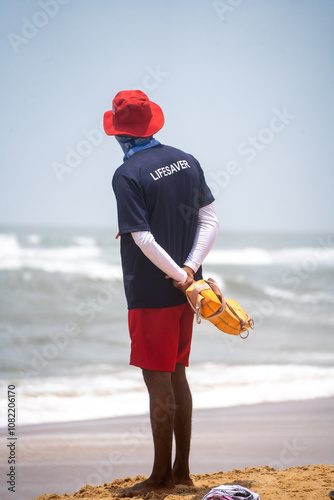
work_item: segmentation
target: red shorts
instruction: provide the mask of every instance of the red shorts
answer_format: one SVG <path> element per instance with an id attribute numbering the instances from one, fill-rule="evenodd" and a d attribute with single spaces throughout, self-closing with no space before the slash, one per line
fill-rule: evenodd
<path id="1" fill-rule="evenodd" d="M 131 349 L 130 364 L 145 369 L 159 371 L 174 372 L 176 363 L 180 363 L 185 366 L 189 366 L 189 359 L 192 335 L 194 314 L 188 303 L 182 305 L 165 308 L 142 308 L 132 309 L 128 311 L 128 320 L 131 343 Z"/>

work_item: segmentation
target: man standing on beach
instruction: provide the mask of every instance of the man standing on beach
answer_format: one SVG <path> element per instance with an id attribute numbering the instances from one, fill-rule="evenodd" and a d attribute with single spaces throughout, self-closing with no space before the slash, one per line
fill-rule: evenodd
<path id="1" fill-rule="evenodd" d="M 113 100 L 113 109 L 104 114 L 104 129 L 107 134 L 115 136 L 124 152 L 124 162 L 115 172 L 112 183 L 117 202 L 119 233 L 121 237 L 121 254 L 124 284 L 128 307 L 128 320 L 131 343 L 130 364 L 141 368 L 150 397 L 150 415 L 154 446 L 154 462 L 152 472 L 149 478 L 126 491 L 126 496 L 138 496 L 149 492 L 170 493 L 175 491 L 177 484 L 193 485 L 189 472 L 189 457 L 191 434 L 192 399 L 185 372 L 189 359 L 194 316 L 184 293 L 193 281 L 201 278 L 201 264 L 214 243 L 218 229 L 218 222 L 212 204 L 214 199 L 206 183 L 202 169 L 194 157 L 182 151 L 159 143 L 153 136 L 165 124 L 162 109 L 139 90 L 119 92 Z M 172 467 L 172 452 L 173 434 L 176 446 L 175 459 Z"/>

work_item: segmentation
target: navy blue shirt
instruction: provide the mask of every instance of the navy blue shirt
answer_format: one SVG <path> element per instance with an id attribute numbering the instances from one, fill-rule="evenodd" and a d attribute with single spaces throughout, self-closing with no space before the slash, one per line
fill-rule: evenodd
<path id="1" fill-rule="evenodd" d="M 205 181 L 204 175 L 199 163 L 193 156 L 170 146 L 159 145 L 137 152 L 115 171 L 112 183 L 116 198 L 117 204 L 119 232 L 121 236 L 121 254 L 125 292 L 129 309 L 140 308 L 159 308 L 180 305 L 186 301 L 185 295 L 173 286 L 172 281 L 165 279 L 165 273 L 155 266 L 143 253 L 133 240 L 130 232 L 151 231 L 156 241 L 171 257 L 179 266 L 183 266 L 193 245 L 197 226 L 199 209 L 213 202 L 214 198 Z M 195 275 L 195 279 L 201 279 L 201 267 Z"/>

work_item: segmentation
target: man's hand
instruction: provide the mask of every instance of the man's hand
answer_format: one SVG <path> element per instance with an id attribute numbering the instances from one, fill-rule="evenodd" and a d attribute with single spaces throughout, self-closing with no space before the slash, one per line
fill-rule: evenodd
<path id="1" fill-rule="evenodd" d="M 187 275 L 187 279 L 186 282 L 177 282 L 176 280 L 172 280 L 173 284 L 174 287 L 185 293 L 187 289 L 194 281 L 194 272 L 190 267 L 186 266 L 182 267 L 182 269 L 186 271 Z M 166 276 L 167 279 L 170 277 Z"/>

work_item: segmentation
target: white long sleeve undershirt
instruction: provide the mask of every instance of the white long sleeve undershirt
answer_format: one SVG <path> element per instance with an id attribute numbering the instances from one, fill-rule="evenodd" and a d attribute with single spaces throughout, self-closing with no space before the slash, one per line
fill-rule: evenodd
<path id="1" fill-rule="evenodd" d="M 212 203 L 199 210 L 198 223 L 193 246 L 188 256 L 184 265 L 189 267 L 196 272 L 211 249 L 215 240 L 219 225 Z M 167 275 L 178 282 L 185 282 L 187 279 L 187 274 L 156 241 L 154 237 L 150 231 L 140 231 L 131 233 L 135 242 L 149 259 L 154 264 Z"/>
<path id="2" fill-rule="evenodd" d="M 197 229 L 192 249 L 191 250 L 184 265 L 190 267 L 195 272 L 198 270 L 214 244 L 217 234 L 219 226 L 218 220 L 213 207 L 213 204 L 209 204 L 199 210 Z"/>

